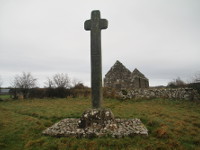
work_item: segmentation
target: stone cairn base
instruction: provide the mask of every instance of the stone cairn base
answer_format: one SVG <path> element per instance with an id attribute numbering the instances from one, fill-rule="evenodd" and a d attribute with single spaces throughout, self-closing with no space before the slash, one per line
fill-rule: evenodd
<path id="1" fill-rule="evenodd" d="M 64 119 L 43 131 L 42 133 L 45 135 L 53 136 L 58 137 L 75 137 L 79 138 L 84 137 L 88 138 L 99 137 L 112 137 L 119 138 L 127 136 L 143 135 L 147 136 L 148 132 L 147 128 L 143 125 L 140 119 L 134 118 L 136 119 L 115 119 L 113 113 L 108 109 L 90 109 L 88 110 L 87 110 L 83 113 L 81 118 L 79 119 L 70 118 Z"/>

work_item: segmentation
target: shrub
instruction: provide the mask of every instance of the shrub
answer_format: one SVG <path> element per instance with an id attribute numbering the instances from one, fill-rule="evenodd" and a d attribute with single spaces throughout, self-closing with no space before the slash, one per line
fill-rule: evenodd
<path id="1" fill-rule="evenodd" d="M 30 92 L 29 97 L 32 98 L 43 98 L 47 96 L 45 96 L 46 90 L 47 89 L 41 88 L 33 88 L 29 90 L 31 91 Z"/>
<path id="2" fill-rule="evenodd" d="M 113 88 L 104 87 L 103 90 L 103 96 L 106 98 L 113 98 L 120 99 L 120 97 L 117 90 Z"/>

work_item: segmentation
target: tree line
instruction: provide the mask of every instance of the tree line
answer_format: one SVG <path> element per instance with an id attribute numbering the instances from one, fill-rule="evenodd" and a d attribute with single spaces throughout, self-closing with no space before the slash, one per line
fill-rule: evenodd
<path id="1" fill-rule="evenodd" d="M 16 75 L 11 82 L 10 93 L 13 99 L 19 99 L 24 98 L 22 99 L 32 98 L 43 98 L 47 97 L 52 98 L 64 98 L 69 96 L 74 97 L 82 96 L 87 97 L 91 96 L 90 95 L 90 89 L 81 82 L 76 80 L 71 81 L 67 74 L 62 73 L 58 73 L 46 79 L 45 86 L 44 88 L 38 88 L 37 85 L 37 79 L 29 72 L 23 72 L 19 75 Z M 172 88 L 182 88 L 189 87 L 195 89 L 200 93 L 200 74 L 196 74 L 190 83 L 185 82 L 179 77 L 168 83 L 167 87 Z M 2 87 L 3 81 L 0 75 L 0 88 Z M 107 95 L 106 92 L 106 88 L 104 88 L 104 94 Z"/>
<path id="2" fill-rule="evenodd" d="M 16 75 L 11 82 L 10 93 L 14 99 L 18 99 L 37 98 L 42 98 L 47 97 L 54 98 L 64 98 L 68 96 L 76 97 L 77 96 L 81 94 L 83 96 L 88 96 L 90 92 L 90 89 L 86 86 L 84 86 L 82 82 L 75 80 L 71 81 L 67 74 L 62 73 L 58 73 L 49 78 L 49 76 L 47 79 L 45 83 L 45 87 L 41 88 L 37 87 L 37 78 L 36 78 L 29 72 L 23 72 L 19 75 Z M 0 88 L 3 82 L 1 76 L 0 79 Z M 73 85 L 70 84 L 72 83 Z"/>

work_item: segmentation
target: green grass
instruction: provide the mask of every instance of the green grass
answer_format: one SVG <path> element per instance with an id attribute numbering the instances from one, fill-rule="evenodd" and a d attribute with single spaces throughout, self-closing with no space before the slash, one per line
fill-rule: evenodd
<path id="1" fill-rule="evenodd" d="M 6 100 L 4 99 L 10 99 L 10 95 L 0 95 L 0 99 Z"/>
<path id="2" fill-rule="evenodd" d="M 159 100 L 161 99 L 130 101 L 122 101 L 111 99 L 105 99 L 103 105 L 106 107 L 111 109 L 116 117 L 125 118 L 140 118 L 147 127 L 149 131 L 149 137 L 142 136 L 138 136 L 130 138 L 128 137 L 120 139 L 106 138 L 100 138 L 88 139 L 84 138 L 80 139 L 72 138 L 59 138 L 44 136 L 41 133 L 43 130 L 64 118 L 79 118 L 83 112 L 85 110 L 90 107 L 90 100 L 81 98 L 77 99 L 70 98 L 68 99 L 40 99 L 17 101 L 6 101 L 0 102 L 0 149 L 3 150 L 46 150 L 67 149 L 77 150 L 75 149 L 84 150 L 94 150 L 98 149 L 100 150 L 143 149 L 153 150 L 156 149 L 164 149 L 168 150 L 171 149 L 200 149 L 200 103 L 183 101 Z"/>

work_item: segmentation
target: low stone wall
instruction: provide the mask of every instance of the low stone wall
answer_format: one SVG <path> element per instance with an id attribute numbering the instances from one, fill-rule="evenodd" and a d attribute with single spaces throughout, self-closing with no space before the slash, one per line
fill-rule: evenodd
<path id="1" fill-rule="evenodd" d="M 148 88 L 150 89 L 137 89 L 127 90 L 123 90 L 118 93 L 120 98 L 123 99 L 147 99 L 158 98 L 171 99 L 175 99 L 192 100 L 200 100 L 200 96 L 197 91 L 191 88 L 176 88 L 178 89 L 164 88 L 158 89 L 152 88 Z"/>

